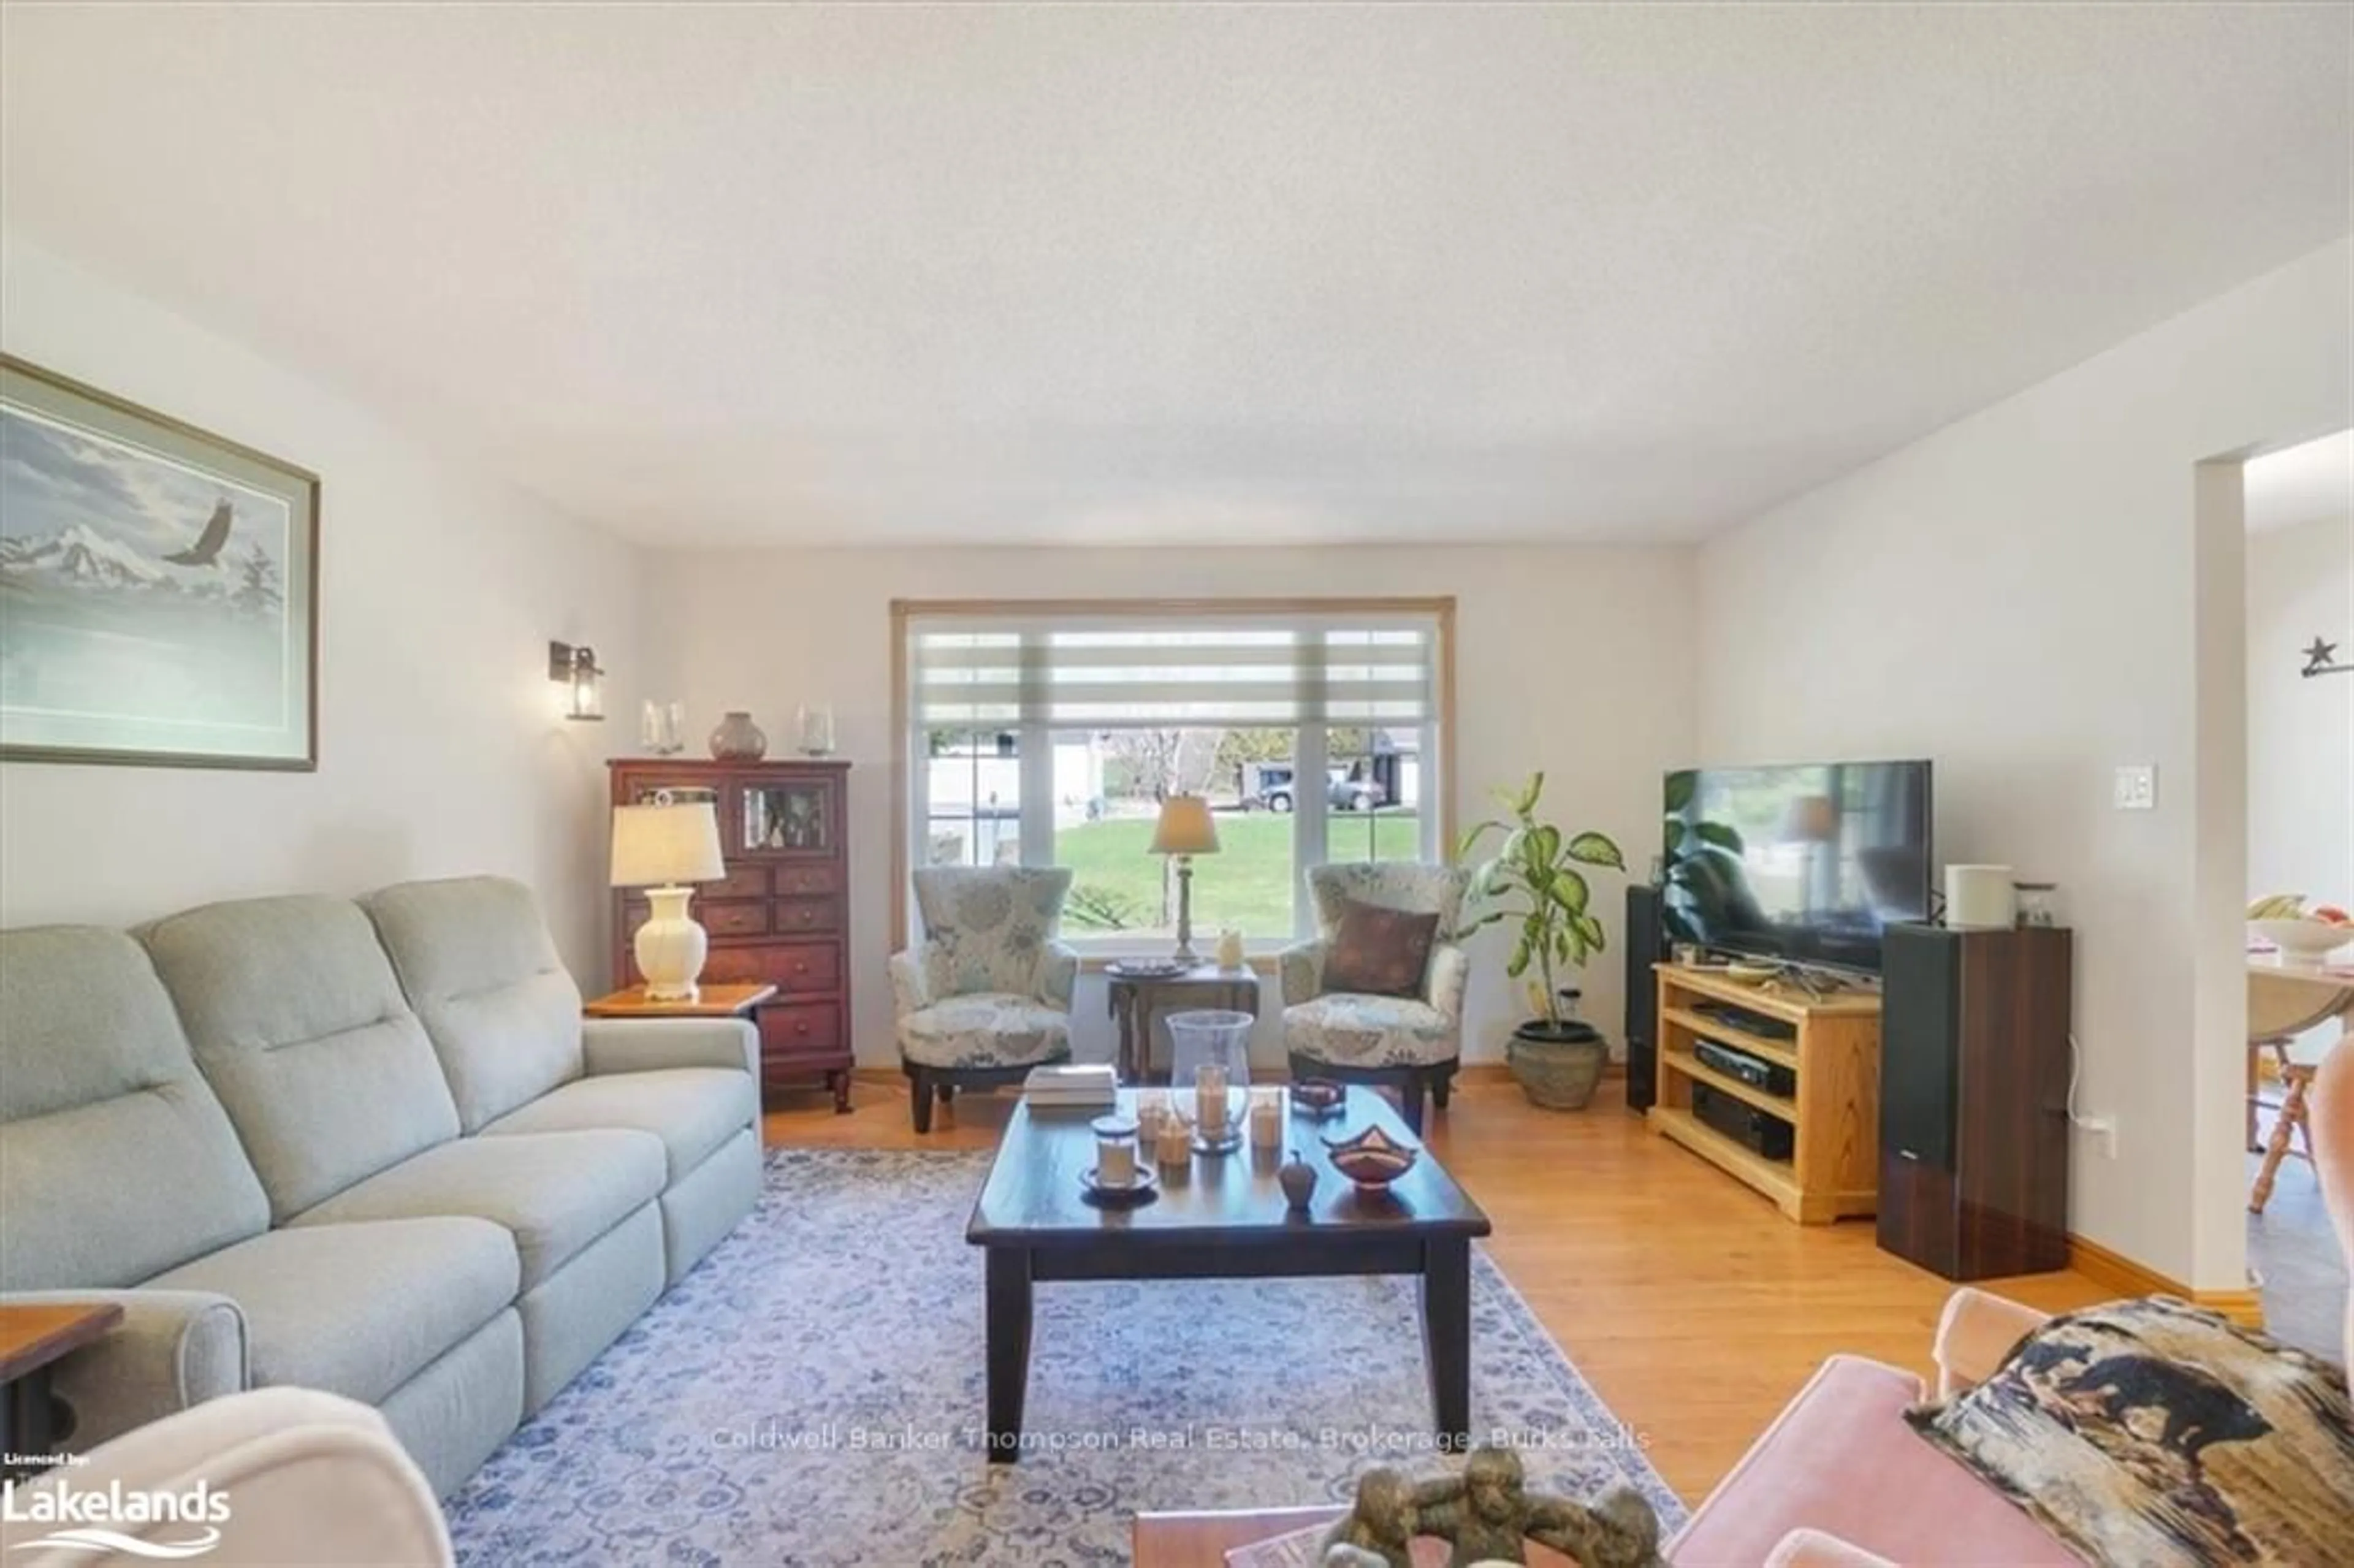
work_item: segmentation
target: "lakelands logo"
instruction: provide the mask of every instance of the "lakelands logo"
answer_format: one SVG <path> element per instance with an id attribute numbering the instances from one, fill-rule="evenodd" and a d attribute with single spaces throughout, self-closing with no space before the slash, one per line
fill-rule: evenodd
<path id="1" fill-rule="evenodd" d="M 201 1556 L 217 1547 L 231 1512 L 229 1495 L 202 1481 L 180 1491 L 126 1489 L 118 1481 L 98 1489 L 79 1488 L 61 1477 L 57 1485 L 19 1490 L 15 1482 L 0 1482 L 0 1518 L 12 1525 L 51 1526 L 46 1534 L 13 1542 L 10 1550 L 39 1546 L 123 1554 L 154 1560 L 179 1560 Z M 175 1527 L 154 1540 L 124 1532 L 119 1526 L 150 1527 L 161 1524 Z"/>

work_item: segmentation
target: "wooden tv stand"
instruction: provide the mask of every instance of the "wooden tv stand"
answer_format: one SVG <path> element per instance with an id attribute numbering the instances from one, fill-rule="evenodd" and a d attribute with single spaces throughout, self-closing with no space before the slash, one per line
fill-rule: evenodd
<path id="1" fill-rule="evenodd" d="M 1713 970 L 1664 964 L 1656 966 L 1659 989 L 1658 1100 L 1646 1115 L 1649 1126 L 1769 1197 L 1787 1218 L 1807 1224 L 1874 1214 L 1877 1204 L 1879 1086 L 1882 1003 L 1878 994 L 1857 991 L 1815 1000 L 1792 987 L 1742 983 Z M 1705 1085 L 1793 1126 L 1794 1156 L 1786 1161 L 1769 1159 L 1695 1118 L 1691 1086 Z M 1693 1051 L 1703 1037 L 1795 1071 L 1796 1095 L 1778 1096 L 1701 1063 Z M 1791 1038 L 1771 1037 L 1712 1021 L 1697 1009 L 1719 1003 L 1792 1026 Z"/>

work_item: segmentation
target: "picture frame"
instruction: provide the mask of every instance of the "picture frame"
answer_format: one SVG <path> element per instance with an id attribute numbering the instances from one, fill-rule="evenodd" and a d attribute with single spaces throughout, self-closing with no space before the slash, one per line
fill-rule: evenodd
<path id="1" fill-rule="evenodd" d="M 317 769 L 320 479 L 309 471 L 17 358 L 0 354 L 0 760 L 303 771 Z"/>

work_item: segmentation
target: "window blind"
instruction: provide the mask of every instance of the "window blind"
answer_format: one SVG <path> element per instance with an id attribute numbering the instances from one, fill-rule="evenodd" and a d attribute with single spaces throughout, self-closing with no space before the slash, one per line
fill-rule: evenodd
<path id="1" fill-rule="evenodd" d="M 1430 617 L 1341 618 L 1269 612 L 1229 617 L 1030 617 L 1020 620 L 911 618 L 907 630 L 913 722 L 923 730 L 1031 726 L 1076 729 L 1421 724 L 1436 718 L 1437 626 Z"/>

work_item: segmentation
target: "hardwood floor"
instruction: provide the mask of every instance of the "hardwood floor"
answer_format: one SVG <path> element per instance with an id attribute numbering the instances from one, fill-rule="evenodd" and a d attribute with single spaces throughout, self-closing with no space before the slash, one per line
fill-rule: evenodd
<path id="1" fill-rule="evenodd" d="M 1458 1084 L 1450 1111 L 1429 1116 L 1428 1143 L 1495 1223 L 1489 1251 L 1601 1396 L 1636 1433 L 1662 1475 L 1690 1501 L 1703 1497 L 1826 1355 L 1848 1351 L 1930 1373 L 1927 1345 L 1949 1284 L 1877 1249 L 1868 1220 L 1803 1228 L 1783 1220 L 1766 1200 L 1640 1125 L 1614 1080 L 1586 1113 L 1559 1114 L 1529 1107 L 1509 1080 L 1471 1070 Z M 834 1116 L 830 1097 L 815 1094 L 784 1100 L 765 1118 L 770 1145 L 891 1148 L 991 1148 L 1015 1097 L 958 1097 L 924 1138 L 911 1131 L 904 1080 L 878 1075 L 856 1080 L 852 1115 Z M 2078 1273 L 2060 1273 L 1988 1286 L 2047 1310 L 2100 1301 L 2116 1294 Z"/>

